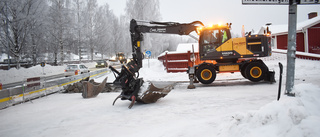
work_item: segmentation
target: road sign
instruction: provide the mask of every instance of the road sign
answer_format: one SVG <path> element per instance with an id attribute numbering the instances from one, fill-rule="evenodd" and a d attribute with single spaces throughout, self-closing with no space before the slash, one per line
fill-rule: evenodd
<path id="1" fill-rule="evenodd" d="M 41 67 L 45 67 L 45 62 L 42 62 L 40 63 Z"/>
<path id="2" fill-rule="evenodd" d="M 146 51 L 145 53 L 146 57 L 149 57 L 147 58 L 151 57 L 151 51 Z"/>
<path id="3" fill-rule="evenodd" d="M 244 5 L 248 4 L 249 5 L 289 5 L 289 1 L 291 0 L 242 0 L 242 4 Z M 318 0 L 297 0 L 297 4 L 320 4 L 320 1 Z"/>

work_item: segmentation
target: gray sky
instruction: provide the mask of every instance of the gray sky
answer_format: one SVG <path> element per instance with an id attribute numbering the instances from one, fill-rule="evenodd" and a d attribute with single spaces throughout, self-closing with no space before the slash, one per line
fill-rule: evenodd
<path id="1" fill-rule="evenodd" d="M 237 34 L 241 33 L 242 24 L 247 32 L 253 29 L 257 32 L 263 25 L 270 22 L 274 25 L 280 25 L 288 23 L 288 5 L 242 5 L 242 0 L 160 0 L 160 10 L 162 17 L 162 21 L 174 21 L 183 23 L 187 23 L 198 20 L 202 21 L 206 25 L 222 23 L 232 23 L 232 31 Z M 311 12 L 317 12 L 320 17 L 320 4 L 315 4 L 313 5 L 298 5 L 298 22 L 303 22 L 301 21 L 307 20 L 307 14 Z M 110 7 L 117 16 L 124 14 L 124 9 L 126 4 L 126 0 L 98 0 L 99 5 L 100 4 L 108 3 Z"/>

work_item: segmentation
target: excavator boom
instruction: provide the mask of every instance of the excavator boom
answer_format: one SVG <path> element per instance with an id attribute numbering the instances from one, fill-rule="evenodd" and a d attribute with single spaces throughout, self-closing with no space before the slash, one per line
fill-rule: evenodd
<path id="1" fill-rule="evenodd" d="M 132 46 L 132 52 L 134 61 L 136 61 L 140 69 L 141 67 L 142 69 L 142 60 L 143 58 L 141 50 L 141 41 L 143 41 L 143 33 L 151 33 L 168 34 L 187 35 L 189 35 L 191 32 L 196 31 L 199 26 L 204 26 L 202 22 L 198 21 L 196 21 L 189 23 L 166 22 L 159 22 L 149 21 L 151 22 L 143 21 L 137 21 L 133 19 L 132 19 L 130 23 L 130 30 Z M 137 24 L 138 22 L 146 24 L 150 24 L 150 25 L 139 25 Z M 154 25 L 156 26 L 151 26 L 151 24 L 156 24 Z"/>
<path id="2" fill-rule="evenodd" d="M 117 75 L 115 80 L 113 83 L 114 85 L 122 88 L 121 94 L 113 101 L 113 106 L 119 97 L 123 100 L 131 100 L 130 109 L 134 105 L 135 101 L 146 103 L 154 103 L 160 98 L 165 96 L 169 93 L 173 86 L 168 86 L 164 88 L 159 88 L 155 87 L 152 83 L 149 86 L 146 91 L 140 91 L 142 86 L 143 86 L 144 82 L 142 78 L 138 78 L 140 68 L 142 68 L 143 53 L 141 51 L 141 41 L 143 41 L 143 33 L 151 33 L 168 34 L 189 35 L 193 31 L 197 31 L 198 26 L 204 26 L 202 22 L 196 21 L 189 23 L 164 22 L 157 22 L 137 21 L 132 19 L 130 23 L 130 30 L 132 46 L 132 53 L 133 57 L 127 64 L 123 64 L 120 73 L 111 66 L 108 67 L 113 71 L 115 75 Z M 138 22 L 141 23 L 146 25 L 139 25 Z"/>

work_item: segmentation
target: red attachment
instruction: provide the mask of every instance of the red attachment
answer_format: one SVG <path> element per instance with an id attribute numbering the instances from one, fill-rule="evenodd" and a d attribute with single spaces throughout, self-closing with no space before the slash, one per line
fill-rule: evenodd
<path id="1" fill-rule="evenodd" d="M 131 98 L 132 101 L 135 101 L 136 99 L 135 95 L 134 97 L 133 95 Z"/>
<path id="2" fill-rule="evenodd" d="M 2 83 L 0 83 L 0 90 L 2 90 Z"/>
<path id="3" fill-rule="evenodd" d="M 128 108 L 131 109 L 135 102 L 136 98 L 134 95 L 132 96 L 131 97 L 131 103 Z"/>
<path id="4" fill-rule="evenodd" d="M 213 60 L 200 60 L 199 52 L 198 54 L 197 52 L 193 55 L 195 56 L 195 60 L 194 64 L 191 60 L 192 54 L 189 50 L 187 53 L 169 53 L 171 54 L 165 53 L 167 54 L 158 57 L 158 60 L 162 61 L 164 66 L 165 66 L 168 73 L 171 72 L 185 72 L 188 70 L 188 66 L 191 67 L 194 65 L 196 65 L 200 64 L 204 62 L 216 64 L 217 63 Z"/>

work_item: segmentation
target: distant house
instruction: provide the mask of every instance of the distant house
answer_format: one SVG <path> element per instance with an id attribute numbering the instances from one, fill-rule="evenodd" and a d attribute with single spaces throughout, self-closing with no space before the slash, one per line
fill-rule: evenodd
<path id="1" fill-rule="evenodd" d="M 296 42 L 297 46 L 296 50 L 299 51 L 303 52 L 310 53 L 320 54 L 320 17 L 319 15 L 318 17 L 316 12 L 314 12 L 309 14 L 309 19 L 303 22 L 301 22 L 297 23 L 297 33 Z M 271 25 L 270 24 L 269 29 L 271 32 L 273 47 L 276 49 L 287 49 L 288 37 L 288 25 Z M 266 26 L 264 26 L 260 29 L 259 34 L 263 34 L 266 28 Z"/>

